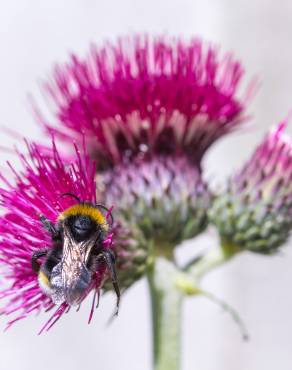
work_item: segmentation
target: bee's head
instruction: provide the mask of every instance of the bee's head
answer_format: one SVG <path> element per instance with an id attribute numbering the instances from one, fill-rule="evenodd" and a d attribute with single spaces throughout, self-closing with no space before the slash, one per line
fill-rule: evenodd
<path id="1" fill-rule="evenodd" d="M 90 216 L 86 215 L 75 215 L 67 218 L 66 223 L 71 232 L 74 239 L 79 242 L 88 239 L 93 233 L 97 231 L 98 227 L 96 223 Z"/>
<path id="2" fill-rule="evenodd" d="M 59 215 L 58 220 L 59 226 L 66 228 L 70 231 L 71 237 L 78 242 L 84 241 L 92 236 L 92 235 L 97 233 L 101 238 L 106 235 L 108 231 L 110 226 L 107 220 L 107 216 L 103 215 L 99 208 L 102 205 L 96 205 L 84 202 L 80 202 L 66 209 Z"/>

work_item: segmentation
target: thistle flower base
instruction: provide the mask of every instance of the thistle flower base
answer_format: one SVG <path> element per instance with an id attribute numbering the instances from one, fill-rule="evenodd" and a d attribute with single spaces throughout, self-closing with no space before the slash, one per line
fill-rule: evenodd
<path id="1" fill-rule="evenodd" d="M 99 176 L 97 182 L 104 191 L 104 197 L 107 203 L 113 204 L 117 213 L 127 222 L 138 226 L 146 240 L 153 240 L 160 248 L 164 245 L 174 247 L 186 239 L 191 238 L 204 230 L 207 224 L 207 210 L 210 205 L 210 195 L 198 168 L 189 163 L 188 158 L 177 156 L 179 157 L 158 157 L 150 161 L 139 160 L 117 167 L 112 171 L 107 172 L 104 176 Z"/>

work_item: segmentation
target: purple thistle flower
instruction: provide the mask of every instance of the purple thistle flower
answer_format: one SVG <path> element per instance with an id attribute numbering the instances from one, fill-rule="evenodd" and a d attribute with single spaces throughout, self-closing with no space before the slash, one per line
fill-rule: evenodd
<path id="1" fill-rule="evenodd" d="M 283 132 L 286 126 L 286 122 L 282 122 L 272 129 L 255 151 L 251 157 L 239 172 L 231 177 L 227 191 L 216 199 L 210 213 L 210 217 L 217 227 L 222 238 L 232 242 L 242 248 L 261 253 L 272 253 L 288 239 L 292 225 L 292 139 Z"/>
<path id="2" fill-rule="evenodd" d="M 73 193 L 82 200 L 96 204 L 96 190 L 95 179 L 96 167 L 86 154 L 82 154 L 75 147 L 75 158 L 69 163 L 61 157 L 54 143 L 50 154 L 43 154 L 43 149 L 34 144 L 27 144 L 28 155 L 17 153 L 22 163 L 22 170 L 17 171 L 9 164 L 15 180 L 12 185 L 2 174 L 1 177 L 6 187 L 0 189 L 0 196 L 1 204 L 5 210 L 4 214 L 0 217 L 0 259 L 2 274 L 9 286 L 2 287 L 0 298 L 6 301 L 0 312 L 5 315 L 15 315 L 13 319 L 7 323 L 7 329 L 15 322 L 26 317 L 31 313 L 43 310 L 48 311 L 56 307 L 50 298 L 40 288 L 38 281 L 38 275 L 32 270 L 31 259 L 33 253 L 37 250 L 45 247 L 52 248 L 51 236 L 42 226 L 39 215 L 43 215 L 54 224 L 60 212 L 77 202 L 68 197 L 60 197 L 64 193 Z M 95 291 L 94 300 L 106 276 L 106 269 L 103 263 L 97 267 L 90 289 Z M 65 302 L 63 302 L 42 329 L 41 332 L 50 328 L 62 315 L 70 310 L 70 306 Z M 104 243 L 106 248 L 112 248 L 112 234 L 109 234 Z M 94 301 L 89 319 L 90 322 L 92 317 L 94 306 Z"/>
<path id="3" fill-rule="evenodd" d="M 186 42 L 179 39 L 170 39 L 163 37 L 152 39 L 145 37 L 123 38 L 115 44 L 108 43 L 102 48 L 93 47 L 87 59 L 81 59 L 72 54 L 71 60 L 64 66 L 56 66 L 53 81 L 47 84 L 46 88 L 55 103 L 58 126 L 50 124 L 38 113 L 38 118 L 48 132 L 53 133 L 64 141 L 81 140 L 84 134 L 90 139 L 90 151 L 98 161 L 98 168 L 103 169 L 137 156 L 168 155 L 187 155 L 190 161 L 199 165 L 203 155 L 213 142 L 227 133 L 234 130 L 245 118 L 245 99 L 237 100 L 236 95 L 243 72 L 241 65 L 229 54 L 221 56 L 214 47 L 204 45 L 200 40 L 196 39 Z M 251 92 L 248 88 L 247 95 Z"/>

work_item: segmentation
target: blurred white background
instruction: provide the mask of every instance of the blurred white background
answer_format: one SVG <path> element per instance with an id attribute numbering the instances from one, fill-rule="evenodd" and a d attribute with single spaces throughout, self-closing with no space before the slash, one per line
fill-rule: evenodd
<path id="1" fill-rule="evenodd" d="M 27 91 L 37 95 L 39 81 L 50 74 L 53 61 L 65 61 L 70 50 L 83 54 L 87 52 L 89 43 L 133 32 L 164 33 L 187 36 L 196 35 L 221 45 L 223 50 L 232 50 L 246 67 L 248 77 L 258 75 L 262 83 L 261 88 L 250 108 L 253 118 L 252 123 L 247 130 L 224 139 L 209 152 L 205 161 L 208 176 L 218 182 L 222 180 L 246 159 L 267 128 L 286 116 L 292 105 L 292 2 L 288 0 L 275 1 L 267 0 L 219 0 L 215 1 L 181 0 L 105 0 L 49 0 L 45 1 L 21 0 L 0 0 L 0 125 L 5 125 L 29 137 L 37 138 L 41 135 L 30 114 L 26 98 Z M 268 258 L 247 254 L 239 257 L 221 269 L 213 272 L 204 281 L 205 287 L 228 301 L 238 309 L 250 330 L 251 338 L 250 343 L 243 343 L 237 329 L 228 315 L 203 298 L 189 299 L 184 307 L 183 328 L 183 370 L 253 370 L 257 369 L 274 370 L 291 370 L 292 362 L 292 248 L 290 244 L 278 257 Z M 47 316 L 32 317 L 19 323 L 6 333 L 0 333 L 0 370 L 18 370 L 53 369 L 147 370 L 151 369 L 150 316 L 147 287 L 142 280 L 124 296 L 119 318 L 107 329 L 106 323 L 115 303 L 113 295 L 104 298 L 91 326 L 86 324 L 90 302 L 77 314 L 73 313 L 62 319 L 48 334 L 37 338 L 36 333 Z M 178 250 L 182 260 L 193 254 L 194 248 L 201 248 L 216 243 L 216 235 L 213 231 Z M 11 146 L 14 140 L 1 133 L 0 145 Z M 1 152 L 1 166 L 6 158 L 6 154 Z M 3 328 L 5 318 L 1 318 Z"/>

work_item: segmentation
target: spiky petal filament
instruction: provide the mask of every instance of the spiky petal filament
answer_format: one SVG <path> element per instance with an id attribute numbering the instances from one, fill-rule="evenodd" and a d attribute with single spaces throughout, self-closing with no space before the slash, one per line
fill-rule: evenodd
<path id="1" fill-rule="evenodd" d="M 238 127 L 239 123 L 244 119 L 245 99 L 240 100 L 237 96 L 238 87 L 243 75 L 243 69 L 239 62 L 233 58 L 231 54 L 221 55 L 215 47 L 204 45 L 198 38 L 187 42 L 180 39 L 163 37 L 152 39 L 145 36 L 121 39 L 116 44 L 108 43 L 102 48 L 93 47 L 87 59 L 80 59 L 74 54 L 66 65 L 56 66 L 53 81 L 47 84 L 47 89 L 55 104 L 58 125 L 49 124 L 43 117 L 39 116 L 41 122 L 49 132 L 53 132 L 65 141 L 71 142 L 72 138 L 81 139 L 84 132 L 90 139 L 90 150 L 97 159 L 99 168 L 107 168 L 128 158 L 139 156 L 150 157 L 154 154 L 187 155 L 190 161 L 198 164 L 205 152 L 215 140 Z"/>
<path id="2" fill-rule="evenodd" d="M 2 179 L 5 184 L 0 190 L 0 198 L 4 213 L 0 218 L 0 263 L 2 275 L 5 279 L 5 285 L 0 292 L 0 296 L 4 301 L 1 313 L 5 315 L 10 315 L 14 314 L 14 318 L 8 322 L 8 326 L 34 312 L 47 311 L 55 307 L 50 298 L 45 295 L 39 287 L 37 274 L 32 271 L 31 260 L 32 254 L 37 250 L 52 246 L 51 236 L 43 227 L 40 221 L 40 215 L 44 216 L 52 222 L 56 221 L 58 214 L 76 201 L 68 197 L 60 197 L 64 193 L 71 192 L 85 201 L 95 203 L 96 197 L 95 172 L 96 168 L 87 155 L 80 154 L 79 150 L 75 149 L 75 156 L 71 163 L 63 160 L 54 143 L 50 155 L 45 155 L 39 146 L 32 144 L 28 144 L 28 154 L 17 153 L 22 163 L 22 170 L 17 171 L 9 164 L 14 179 L 13 183 L 8 182 L 2 174 Z M 62 314 L 71 308 L 64 302 L 57 310 L 43 329 L 48 329 Z M 103 267 L 96 272 L 94 288 L 99 289 L 106 273 Z"/>
<path id="3" fill-rule="evenodd" d="M 217 197 L 210 212 L 210 217 L 217 227 L 221 237 L 230 241 L 242 248 L 261 253 L 272 253 L 288 239 L 292 225 L 292 139 L 283 132 L 286 126 L 286 122 L 277 125 L 266 137 L 240 171 L 230 179 L 228 188 L 225 193 Z"/>

